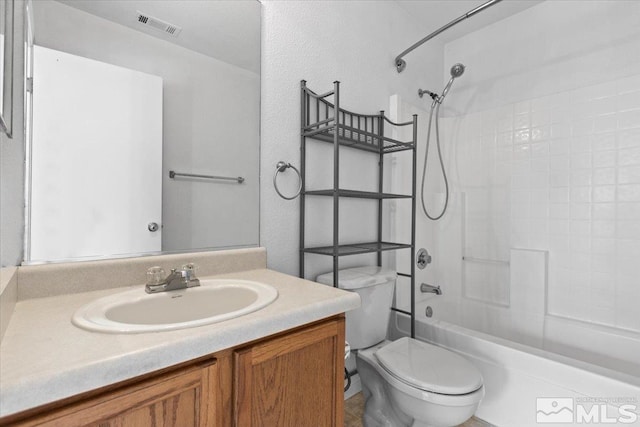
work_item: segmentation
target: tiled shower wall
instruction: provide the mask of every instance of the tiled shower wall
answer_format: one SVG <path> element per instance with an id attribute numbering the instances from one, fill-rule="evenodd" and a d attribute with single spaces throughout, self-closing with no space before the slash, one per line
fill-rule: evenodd
<path id="1" fill-rule="evenodd" d="M 640 329 L 640 316 L 637 309 L 640 298 L 640 126 L 640 2 L 614 0 L 581 2 L 559 0 L 545 1 L 526 10 L 445 45 L 443 84 L 449 79 L 449 67 L 458 61 L 466 64 L 466 71 L 455 83 L 442 108 L 443 146 L 454 194 L 461 199 L 459 208 L 448 215 L 462 214 L 462 255 L 468 260 L 463 262 L 462 294 L 469 298 L 504 306 L 509 305 L 513 289 L 519 289 L 533 271 L 522 270 L 521 278 L 509 272 L 510 249 L 516 248 L 548 251 L 548 273 L 545 303 L 548 314 L 612 327 L 636 337 Z M 443 187 L 437 178 L 430 191 L 441 192 Z"/>
<path id="2" fill-rule="evenodd" d="M 477 279 L 467 282 L 466 296 L 508 304 L 509 275 L 507 265 L 510 248 L 549 250 L 547 313 L 640 332 L 640 317 L 637 312 L 640 289 L 637 262 L 640 257 L 640 74 L 599 84 L 507 105 L 480 112 L 450 118 L 451 142 L 457 191 L 465 194 L 464 256 L 471 259 L 465 266 Z M 484 295 L 479 295 L 473 284 L 484 290 Z M 473 259 L 490 261 L 487 265 Z M 484 272 L 485 280 L 477 280 Z"/>

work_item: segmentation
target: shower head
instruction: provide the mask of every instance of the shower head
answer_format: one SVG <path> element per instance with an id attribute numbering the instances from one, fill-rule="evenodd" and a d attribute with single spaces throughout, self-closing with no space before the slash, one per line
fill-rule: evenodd
<path id="1" fill-rule="evenodd" d="M 452 77 L 453 78 L 457 78 L 463 75 L 464 71 L 465 71 L 465 67 L 464 65 L 460 63 L 455 63 L 451 68 L 450 73 Z"/>
<path id="2" fill-rule="evenodd" d="M 460 63 L 456 63 L 451 67 L 450 71 L 451 77 L 444 90 L 439 100 L 440 104 L 447 94 L 450 89 L 452 85 L 454 80 L 459 77 L 462 76 L 465 70 L 465 66 Z"/>

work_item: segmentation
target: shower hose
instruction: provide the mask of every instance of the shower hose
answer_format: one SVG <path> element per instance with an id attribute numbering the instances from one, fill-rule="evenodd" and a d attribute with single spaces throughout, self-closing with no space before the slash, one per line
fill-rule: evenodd
<path id="1" fill-rule="evenodd" d="M 447 209 L 449 200 L 449 187 L 448 180 L 442 157 L 439 133 L 439 114 L 440 102 L 435 101 L 432 104 L 428 124 L 426 145 L 424 161 L 421 184 L 421 202 L 424 213 L 431 220 L 439 220 L 445 213 Z M 435 215 L 430 214 L 426 206 L 424 194 L 425 178 L 427 169 L 427 165 L 429 153 L 432 122 L 434 115 L 435 112 L 435 126 L 436 150 L 438 154 L 439 162 L 442 173 L 445 186 L 445 201 L 442 210 L 439 214 Z"/>

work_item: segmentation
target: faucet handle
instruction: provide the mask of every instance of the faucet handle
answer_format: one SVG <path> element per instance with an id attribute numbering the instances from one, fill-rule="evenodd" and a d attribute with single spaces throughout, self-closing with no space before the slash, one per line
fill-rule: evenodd
<path id="1" fill-rule="evenodd" d="M 198 266 L 196 264 L 192 263 L 186 263 L 188 264 L 184 264 L 181 268 L 185 273 L 185 275 L 184 275 L 187 279 L 188 280 L 195 280 L 196 278 L 196 271 L 198 270 Z"/>
<path id="2" fill-rule="evenodd" d="M 146 274 L 147 278 L 147 285 L 156 285 L 160 284 L 165 280 L 166 274 L 165 270 L 161 267 L 155 266 L 148 269 Z"/>

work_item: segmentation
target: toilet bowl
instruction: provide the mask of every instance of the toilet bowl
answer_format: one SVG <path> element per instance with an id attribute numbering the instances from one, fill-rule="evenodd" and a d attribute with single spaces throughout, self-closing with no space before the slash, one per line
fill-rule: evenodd
<path id="1" fill-rule="evenodd" d="M 389 427 L 456 426 L 471 418 L 477 409 L 484 394 L 481 374 L 472 364 L 462 357 L 450 351 L 406 337 L 392 342 L 386 341 L 371 348 L 360 350 L 357 356 L 356 363 L 361 379 L 366 402 L 364 420 L 365 427 Z"/>
<path id="2" fill-rule="evenodd" d="M 385 340 L 396 278 L 395 272 L 377 267 L 359 267 L 339 271 L 339 288 L 359 293 L 361 300 L 361 307 L 346 314 L 346 338 L 356 352 L 356 366 L 361 380 L 365 402 L 363 421 L 365 427 L 421 427 L 425 426 L 446 427 L 459 425 L 471 417 L 477 409 L 484 394 L 482 377 L 478 369 L 463 357 L 446 349 L 407 337 L 392 341 Z M 327 273 L 317 277 L 318 282 L 331 285 L 333 281 L 333 273 Z"/>

